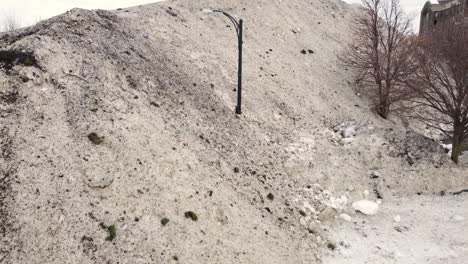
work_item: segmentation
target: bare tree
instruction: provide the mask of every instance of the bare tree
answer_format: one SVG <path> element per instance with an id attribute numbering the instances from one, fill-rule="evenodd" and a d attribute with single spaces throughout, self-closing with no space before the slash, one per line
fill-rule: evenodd
<path id="1" fill-rule="evenodd" d="M 404 79 L 412 73 L 415 69 L 414 61 L 411 56 L 412 42 L 411 31 L 411 20 L 404 12 L 398 0 L 363 0 L 362 2 L 364 9 L 362 13 L 355 21 L 355 38 L 353 43 L 342 57 L 342 61 L 348 66 L 357 71 L 359 83 L 371 100 L 376 111 L 383 118 L 388 118 L 390 111 L 397 109 L 396 103 L 400 102 L 411 95 L 412 91 L 407 89 L 400 80 Z"/>
<path id="2" fill-rule="evenodd" d="M 9 14 L 7 15 L 3 15 L 1 21 L 2 31 L 6 31 L 6 32 L 15 30 L 21 27 L 21 25 L 19 21 L 16 16 L 12 15 L 13 14 Z"/>
<path id="3" fill-rule="evenodd" d="M 428 125 L 441 131 L 452 139 L 452 150 L 451 159 L 457 163 L 463 142 L 468 136 L 468 28 L 463 22 L 463 16 L 455 18 L 449 22 L 440 25 L 431 32 L 427 32 L 420 38 L 418 47 L 414 56 L 418 65 L 418 69 L 413 78 L 407 80 L 406 82 L 409 87 L 419 95 L 413 99 L 416 105 L 422 107 L 420 111 L 415 113 L 416 117 Z"/>

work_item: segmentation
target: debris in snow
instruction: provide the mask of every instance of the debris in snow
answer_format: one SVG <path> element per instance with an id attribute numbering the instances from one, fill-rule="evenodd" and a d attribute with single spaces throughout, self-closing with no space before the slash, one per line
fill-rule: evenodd
<path id="1" fill-rule="evenodd" d="M 468 192 L 468 189 L 466 189 L 456 192 L 454 192 L 453 195 L 459 195 L 465 192 Z"/>
<path id="2" fill-rule="evenodd" d="M 374 215 L 377 213 L 379 206 L 376 202 L 371 201 L 367 200 L 362 200 L 355 202 L 351 205 L 354 210 L 366 215 Z"/>
<path id="3" fill-rule="evenodd" d="M 379 199 L 383 199 L 383 197 L 380 192 L 378 186 L 377 182 L 376 184 L 375 182 L 373 186 L 373 191 L 377 198 Z"/>
<path id="4" fill-rule="evenodd" d="M 393 228 L 396 230 L 396 231 L 401 233 L 409 230 L 409 228 L 404 226 L 397 226 Z"/>
<path id="5" fill-rule="evenodd" d="M 357 132 L 357 127 L 354 121 L 347 121 L 333 128 L 334 132 L 339 134 L 344 138 L 350 138 L 355 136 Z"/>
<path id="6" fill-rule="evenodd" d="M 355 136 L 356 134 L 356 130 L 354 126 L 350 126 L 348 127 L 342 132 L 342 136 L 345 138 L 349 138 Z"/>
<path id="7" fill-rule="evenodd" d="M 445 153 L 449 156 L 451 156 L 452 150 L 452 144 L 440 144 L 445 151 Z"/>
<path id="8" fill-rule="evenodd" d="M 378 172 L 374 171 L 372 172 L 371 173 L 370 178 L 373 179 L 377 179 L 381 176 L 380 175 Z"/>
<path id="9" fill-rule="evenodd" d="M 348 202 L 348 198 L 344 195 L 339 198 L 331 197 L 329 202 L 326 202 L 328 206 L 338 211 L 344 210 Z"/>

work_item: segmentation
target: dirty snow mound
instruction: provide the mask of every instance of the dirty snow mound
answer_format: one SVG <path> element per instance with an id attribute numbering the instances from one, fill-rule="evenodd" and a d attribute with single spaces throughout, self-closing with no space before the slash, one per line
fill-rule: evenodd
<path id="1" fill-rule="evenodd" d="M 438 143 L 374 115 L 365 100 L 356 95 L 351 86 L 353 75 L 339 64 L 338 55 L 350 39 L 352 19 L 357 11 L 341 1 L 263 0 L 178 0 L 113 11 L 75 9 L 26 29 L 0 35 L 0 263 L 256 263 L 308 263 L 319 261 L 321 250 L 327 246 L 327 226 L 338 218 L 355 219 L 349 203 L 363 199 L 355 190 L 371 190 L 368 200 L 385 199 L 394 195 L 448 191 L 467 183 L 466 172 L 451 164 Z M 243 116 L 235 116 L 237 56 L 235 34 L 228 20 L 221 15 L 202 13 L 203 8 L 222 8 L 243 18 L 245 22 Z"/>

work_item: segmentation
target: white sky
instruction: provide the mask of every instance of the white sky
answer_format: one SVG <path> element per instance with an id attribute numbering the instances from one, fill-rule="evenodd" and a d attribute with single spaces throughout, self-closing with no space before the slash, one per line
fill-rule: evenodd
<path id="1" fill-rule="evenodd" d="M 90 9 L 114 9 L 127 7 L 156 2 L 162 0 L 0 0 L 0 16 L 9 15 L 15 16 L 20 20 L 23 25 L 29 25 L 34 23 L 41 19 L 45 19 L 57 15 L 61 14 L 75 7 Z M 415 23 L 415 29 L 418 29 L 420 11 L 427 0 L 401 0 L 402 5 L 408 13 L 416 18 Z M 344 0 L 345 2 L 352 3 L 360 3 L 360 0 Z"/>
<path id="2" fill-rule="evenodd" d="M 157 2 L 161 0 L 0 0 L 0 16 L 4 16 L 7 15 L 16 17 L 20 21 L 22 25 L 30 25 L 42 19 L 44 19 L 64 13 L 69 10 L 76 7 L 88 9 L 113 9 L 122 8 Z"/>
<path id="3" fill-rule="evenodd" d="M 424 5 L 428 0 L 400 0 L 400 3 L 405 10 L 408 15 L 412 18 L 414 18 L 413 23 L 413 28 L 417 31 L 418 31 L 419 25 L 420 13 Z M 361 0 L 344 0 L 345 2 L 350 3 L 361 3 Z M 437 2 L 433 0 L 432 0 L 432 2 Z"/>

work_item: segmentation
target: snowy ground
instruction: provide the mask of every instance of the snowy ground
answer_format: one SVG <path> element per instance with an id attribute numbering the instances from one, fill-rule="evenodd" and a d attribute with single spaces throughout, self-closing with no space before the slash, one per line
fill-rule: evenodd
<path id="1" fill-rule="evenodd" d="M 441 263 L 460 264 L 467 263 L 468 255 L 468 192 L 460 195 L 449 195 L 435 197 L 425 196 L 408 197 L 382 203 L 378 214 L 370 217 L 361 215 L 356 215 L 351 222 L 342 221 L 332 227 L 330 231 L 333 241 L 337 246 L 336 250 L 323 262 L 327 264 L 348 263 L 396 263 L 400 264 L 421 263 L 427 263 L 436 264 Z M 393 219 L 399 215 L 402 221 L 397 222 Z"/>

